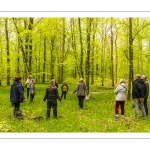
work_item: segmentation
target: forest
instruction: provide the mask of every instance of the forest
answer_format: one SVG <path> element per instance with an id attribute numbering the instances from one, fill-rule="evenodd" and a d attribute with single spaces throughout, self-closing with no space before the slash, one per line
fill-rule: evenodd
<path id="1" fill-rule="evenodd" d="M 103 87 L 114 87 L 119 82 L 120 78 L 125 78 L 128 86 L 128 99 L 131 99 L 131 93 L 132 83 L 137 73 L 144 74 L 149 78 L 150 72 L 149 66 L 150 56 L 150 18 L 141 18 L 131 17 L 127 18 L 123 17 L 117 18 L 113 17 L 87 18 L 78 17 L 54 18 L 22 17 L 12 18 L 6 17 L 8 18 L 0 18 L 0 84 L 1 86 L 5 85 L 10 86 L 13 81 L 14 76 L 18 75 L 22 76 L 24 82 L 30 73 L 39 83 L 47 83 L 51 78 L 55 78 L 60 85 L 64 81 L 75 81 L 82 77 L 84 78 L 90 93 L 90 86 L 95 85 Z"/>

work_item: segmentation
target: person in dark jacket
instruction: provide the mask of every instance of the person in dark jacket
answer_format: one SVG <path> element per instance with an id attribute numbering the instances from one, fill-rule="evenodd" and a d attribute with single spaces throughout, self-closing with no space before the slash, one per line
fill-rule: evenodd
<path id="1" fill-rule="evenodd" d="M 143 80 L 145 84 L 147 89 L 146 96 L 144 100 L 144 106 L 146 113 L 146 117 L 148 114 L 148 108 L 147 101 L 149 94 L 149 83 L 148 83 L 146 75 L 142 75 L 141 79 Z"/>
<path id="2" fill-rule="evenodd" d="M 142 112 L 142 118 L 145 119 L 146 119 L 146 115 L 144 105 L 144 100 L 146 97 L 146 91 L 147 93 L 146 85 L 145 85 L 143 80 L 142 80 L 140 75 L 138 74 L 136 75 L 136 79 L 137 80 L 133 81 L 132 86 L 132 98 L 134 101 L 135 117 L 138 118 L 139 116 L 139 107 L 141 108 Z"/>
<path id="3" fill-rule="evenodd" d="M 47 111 L 46 116 L 48 120 L 50 117 L 50 111 L 52 107 L 53 110 L 53 117 L 56 118 L 57 118 L 57 100 L 58 98 L 60 102 L 62 102 L 61 99 L 58 94 L 58 91 L 55 85 L 55 81 L 53 79 L 52 81 L 51 79 L 50 84 L 46 90 L 45 96 L 43 100 L 44 101 L 46 101 L 47 98 Z"/>
<path id="4" fill-rule="evenodd" d="M 76 91 L 77 92 L 78 102 L 78 104 L 81 111 L 83 107 L 83 104 L 86 94 L 88 94 L 88 92 L 86 84 L 84 82 L 83 78 L 80 78 L 80 80 L 76 87 L 77 88 L 73 91 L 73 95 Z"/>
<path id="5" fill-rule="evenodd" d="M 14 81 L 12 85 L 11 84 L 10 95 L 10 100 L 12 103 L 14 107 L 14 117 L 16 117 L 15 114 L 16 111 L 20 110 L 20 104 L 21 102 L 25 102 L 26 101 L 24 95 L 24 91 L 23 87 L 21 83 L 21 77 L 20 76 L 16 76 L 14 79 Z"/>
<path id="6" fill-rule="evenodd" d="M 68 86 L 66 82 L 64 81 L 61 87 L 62 94 L 61 95 L 61 99 L 62 99 L 64 95 L 64 99 L 66 99 L 66 97 L 68 90 Z"/>

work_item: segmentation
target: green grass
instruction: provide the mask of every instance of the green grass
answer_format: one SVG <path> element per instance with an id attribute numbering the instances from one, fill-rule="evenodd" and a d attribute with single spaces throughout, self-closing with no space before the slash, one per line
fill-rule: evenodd
<path id="1" fill-rule="evenodd" d="M 10 87 L 0 87 L 0 103 L 1 107 L 0 112 L 0 132 L 32 132 L 56 132 L 63 133 L 67 132 L 71 133 L 92 132 L 97 133 L 104 132 L 102 133 L 110 132 L 108 133 L 125 132 L 125 133 L 132 132 L 134 133 L 139 132 L 150 132 L 150 120 L 148 115 L 147 120 L 142 120 L 142 118 L 136 119 L 134 117 L 134 110 L 132 107 L 133 101 L 126 101 L 125 106 L 125 118 L 123 118 L 118 121 L 114 121 L 114 115 L 115 95 L 113 89 L 109 88 L 101 88 L 94 86 L 90 87 L 91 96 L 89 101 L 85 100 L 84 103 L 84 108 L 81 112 L 78 107 L 78 102 L 77 98 L 76 93 L 72 95 L 72 91 L 76 88 L 76 84 L 69 84 L 69 91 L 67 95 L 67 99 L 60 103 L 58 99 L 58 119 L 54 119 L 46 120 L 46 101 L 44 104 L 42 100 L 45 94 L 45 90 L 48 84 L 36 84 L 37 93 L 36 94 L 33 103 L 30 103 L 28 98 L 25 103 L 21 103 L 21 107 L 20 107 L 22 111 L 24 116 L 23 120 L 14 119 L 13 116 L 13 107 L 12 107 L 9 99 Z M 43 120 L 37 121 L 33 120 L 33 118 L 39 116 L 43 116 L 44 118 Z M 59 87 L 59 94 L 61 94 L 60 91 L 60 84 Z M 25 97 L 26 95 L 26 89 L 25 91 Z M 52 110 L 51 115 L 52 117 Z M 149 107 L 149 102 L 148 105 Z"/>

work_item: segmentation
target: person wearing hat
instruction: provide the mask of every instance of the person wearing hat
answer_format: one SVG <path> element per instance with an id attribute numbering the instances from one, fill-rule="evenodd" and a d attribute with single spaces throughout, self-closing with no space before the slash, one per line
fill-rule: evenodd
<path id="1" fill-rule="evenodd" d="M 84 82 L 83 78 L 80 78 L 80 80 L 76 87 L 77 88 L 73 91 L 73 95 L 76 91 L 77 92 L 78 102 L 78 104 L 81 111 L 83 107 L 83 104 L 86 94 L 88 94 L 88 92 L 86 84 Z"/>
<path id="2" fill-rule="evenodd" d="M 119 118 L 119 105 L 121 109 L 121 115 L 124 116 L 124 107 L 126 99 L 126 95 L 127 87 L 126 89 L 125 79 L 120 79 L 120 83 L 114 91 L 114 92 L 116 95 L 115 111 L 115 120 L 118 120 Z"/>
<path id="3" fill-rule="evenodd" d="M 27 89 L 27 99 L 29 97 L 29 93 L 32 81 L 32 75 L 30 75 L 27 79 L 25 84 Z"/>

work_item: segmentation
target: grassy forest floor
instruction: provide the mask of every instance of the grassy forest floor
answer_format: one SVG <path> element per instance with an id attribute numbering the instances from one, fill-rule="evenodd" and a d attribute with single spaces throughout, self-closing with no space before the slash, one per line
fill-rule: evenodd
<path id="1" fill-rule="evenodd" d="M 84 107 L 82 111 L 78 108 L 78 102 L 77 98 L 76 93 L 72 95 L 72 91 L 75 89 L 76 85 L 71 83 L 69 86 L 69 91 L 65 100 L 61 103 L 60 103 L 58 99 L 58 119 L 52 119 L 46 120 L 46 104 L 42 101 L 45 94 L 45 90 L 48 84 L 35 84 L 37 92 L 34 99 L 33 103 L 30 103 L 28 98 L 25 103 L 21 103 L 21 109 L 25 118 L 22 120 L 15 119 L 13 116 L 13 108 L 11 105 L 9 97 L 10 89 L 8 86 L 4 87 L 0 87 L 0 103 L 1 107 L 0 112 L 1 110 L 0 117 L 0 132 L 56 132 L 63 133 L 68 132 L 72 133 L 93 132 L 97 133 L 101 132 L 105 133 L 108 132 L 114 133 L 118 132 L 127 133 L 146 132 L 150 132 L 150 119 L 149 115 L 146 120 L 142 120 L 142 118 L 136 119 L 134 117 L 134 110 L 132 107 L 133 101 L 126 101 L 125 106 L 125 117 L 115 122 L 114 116 L 114 112 L 115 98 L 114 90 L 110 88 L 111 89 L 100 88 L 95 86 L 91 86 L 90 93 L 91 93 L 90 100 L 84 100 Z M 36 120 L 32 119 L 38 116 L 42 116 L 45 118 L 42 120 Z M 60 94 L 60 84 L 59 87 L 59 96 Z M 26 88 L 25 90 L 25 98 L 26 96 Z M 51 117 L 52 115 L 52 109 L 51 111 Z M 149 100 L 148 105 L 149 107 Z"/>

